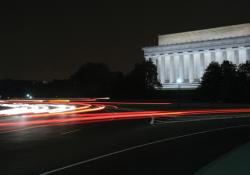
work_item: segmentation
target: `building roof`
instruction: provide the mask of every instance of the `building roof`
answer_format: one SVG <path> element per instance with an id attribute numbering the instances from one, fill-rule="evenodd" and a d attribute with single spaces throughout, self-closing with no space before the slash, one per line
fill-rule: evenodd
<path id="1" fill-rule="evenodd" d="M 250 36 L 250 23 L 247 23 L 243 24 L 235 25 L 206 29 L 193 31 L 178 33 L 163 35 L 159 35 L 158 42 L 159 45 L 167 45 L 185 43 L 201 41 L 212 40 L 227 38 L 239 37 L 244 36 Z"/>

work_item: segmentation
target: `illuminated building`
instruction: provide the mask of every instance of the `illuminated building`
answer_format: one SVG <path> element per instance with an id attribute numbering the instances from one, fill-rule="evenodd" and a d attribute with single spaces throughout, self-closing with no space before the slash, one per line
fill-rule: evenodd
<path id="1" fill-rule="evenodd" d="M 165 89 L 177 88 L 188 89 L 195 89 L 199 84 L 206 68 L 213 60 L 221 64 L 225 59 L 237 65 L 244 63 L 248 60 L 250 60 L 250 23 L 245 24 L 236 25 L 200 30 L 173 34 L 161 35 L 158 38 L 158 46 L 148 47 L 143 48 L 145 60 L 151 59 L 157 67 L 158 75 L 159 80 Z"/>

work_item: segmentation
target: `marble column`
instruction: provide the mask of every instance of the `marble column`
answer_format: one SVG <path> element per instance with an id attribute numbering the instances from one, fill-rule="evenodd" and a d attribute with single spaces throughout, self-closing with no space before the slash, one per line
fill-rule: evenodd
<path id="1" fill-rule="evenodd" d="M 200 64 L 201 66 L 200 61 L 200 53 L 198 52 L 194 52 L 194 79 L 199 79 L 200 78 L 199 74 L 200 76 Z"/>
<path id="2" fill-rule="evenodd" d="M 193 83 L 194 81 L 194 58 L 193 54 L 190 54 L 189 57 L 188 61 L 189 63 L 189 83 Z"/>
<path id="3" fill-rule="evenodd" d="M 189 54 L 186 52 L 183 53 L 184 68 L 184 80 L 186 80 L 186 82 L 189 82 L 189 68 L 190 70 L 189 66 L 190 67 L 189 63 L 190 65 L 189 61 L 190 63 L 190 54 Z"/>
<path id="4" fill-rule="evenodd" d="M 234 54 L 232 48 L 228 48 L 227 51 L 227 60 L 233 63 L 234 63 Z"/>
<path id="5" fill-rule="evenodd" d="M 179 77 L 178 77 L 181 81 L 182 83 L 184 80 L 184 57 L 182 53 L 180 56 L 179 54 Z"/>
<path id="6" fill-rule="evenodd" d="M 246 49 L 246 61 L 250 61 L 250 48 L 249 45 Z"/>
<path id="7" fill-rule="evenodd" d="M 161 57 L 159 54 L 156 58 L 157 62 L 157 66 L 158 80 L 161 82 L 159 83 L 163 83 L 163 79 L 162 72 L 163 72 L 162 67 Z"/>
<path id="8" fill-rule="evenodd" d="M 215 52 L 216 51 L 212 50 L 207 51 L 210 52 L 211 56 L 211 62 L 216 62 L 216 57 Z M 210 64 L 210 63 L 209 62 L 209 64 Z"/>
<path id="9" fill-rule="evenodd" d="M 216 49 L 215 54 L 215 61 L 219 63 L 220 65 L 223 61 L 222 51 L 220 49 Z"/>
<path id="10" fill-rule="evenodd" d="M 172 54 L 170 57 L 170 83 L 174 83 L 175 77 L 175 66 L 174 57 Z"/>
<path id="11" fill-rule="evenodd" d="M 234 64 L 239 65 L 239 51 L 240 50 L 236 49 L 234 51 L 234 62 L 233 60 Z"/>
<path id="12" fill-rule="evenodd" d="M 170 82 L 170 57 L 167 53 L 167 55 L 165 55 L 165 80 L 166 82 Z"/>
<path id="13" fill-rule="evenodd" d="M 174 54 L 174 60 L 175 70 L 176 74 L 175 75 L 174 81 L 176 84 L 178 77 L 179 79 L 180 73 L 180 65 L 179 54 Z"/>
<path id="14" fill-rule="evenodd" d="M 201 53 L 200 54 L 200 70 L 199 79 L 201 79 L 204 73 L 206 65 L 205 64 L 205 53 L 203 52 Z"/>
<path id="15" fill-rule="evenodd" d="M 222 62 L 226 60 L 229 61 L 228 58 L 227 51 L 228 50 L 224 49 L 222 51 Z"/>
<path id="16" fill-rule="evenodd" d="M 212 55 L 210 51 L 208 50 L 207 49 L 204 53 L 205 66 L 205 70 L 212 61 L 212 56 L 211 58 Z"/>
<path id="17" fill-rule="evenodd" d="M 160 80 L 161 84 L 165 83 L 165 57 L 166 56 L 162 55 L 160 57 L 160 62 L 161 72 L 161 76 L 160 74 L 161 78 L 161 80 L 160 78 L 161 82 Z"/>
<path id="18" fill-rule="evenodd" d="M 240 47 L 239 50 L 239 64 L 245 63 L 246 61 L 246 48 L 244 47 Z"/>

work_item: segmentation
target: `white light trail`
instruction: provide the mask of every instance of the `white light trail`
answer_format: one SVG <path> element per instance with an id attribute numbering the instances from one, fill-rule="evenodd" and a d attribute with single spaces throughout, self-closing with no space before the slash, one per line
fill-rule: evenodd
<path id="1" fill-rule="evenodd" d="M 73 105 L 49 104 L 0 104 L 0 107 L 6 107 L 11 109 L 6 109 L 0 110 L 0 115 L 18 115 L 30 113 L 36 114 L 43 113 L 56 113 L 70 111 L 75 109 L 76 107 Z"/>

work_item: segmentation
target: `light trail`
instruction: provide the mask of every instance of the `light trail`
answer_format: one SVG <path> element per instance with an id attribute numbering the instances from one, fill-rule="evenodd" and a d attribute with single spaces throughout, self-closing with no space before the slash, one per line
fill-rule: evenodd
<path id="1" fill-rule="evenodd" d="M 44 126 L 50 126 L 70 124 L 84 124 L 88 123 L 109 121 L 118 120 L 144 119 L 145 118 L 170 117 L 168 118 L 175 117 L 191 116 L 200 115 L 219 114 L 238 113 L 250 113 L 250 108 L 216 109 L 206 109 L 184 110 L 166 110 L 150 111 L 122 112 L 118 110 L 120 105 L 167 105 L 171 103 L 167 103 L 125 102 L 101 102 L 94 99 L 78 99 L 75 101 L 67 99 L 54 100 L 50 99 L 49 100 L 43 99 L 45 100 L 14 100 L 0 101 L 0 106 L 4 107 L 4 109 L 0 110 L 0 116 L 5 119 L 0 121 L 0 131 L 4 131 L 19 130 L 23 128 L 28 128 Z M 106 110 L 105 112 L 100 112 L 108 108 L 114 109 L 111 111 Z"/>
<path id="2" fill-rule="evenodd" d="M 16 115 L 32 113 L 56 113 L 68 111 L 71 111 L 75 109 L 75 106 L 71 105 L 61 105 L 39 104 L 0 104 L 0 107 L 6 107 L 9 109 L 1 110 L 0 111 L 0 116 L 11 115 Z"/>

